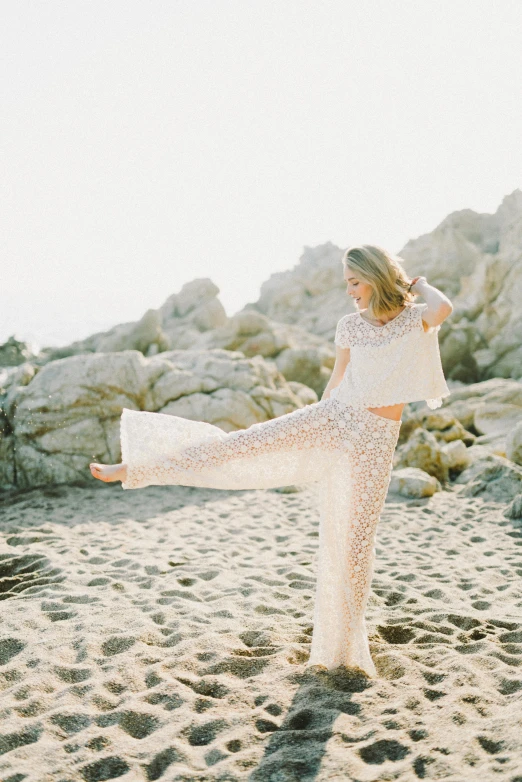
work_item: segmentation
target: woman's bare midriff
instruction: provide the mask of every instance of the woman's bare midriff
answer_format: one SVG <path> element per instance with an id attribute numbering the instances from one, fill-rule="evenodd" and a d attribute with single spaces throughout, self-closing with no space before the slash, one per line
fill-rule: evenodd
<path id="1" fill-rule="evenodd" d="M 402 413 L 405 403 L 401 403 L 395 405 L 380 407 L 366 408 L 371 412 L 382 417 L 398 421 L 401 420 Z"/>

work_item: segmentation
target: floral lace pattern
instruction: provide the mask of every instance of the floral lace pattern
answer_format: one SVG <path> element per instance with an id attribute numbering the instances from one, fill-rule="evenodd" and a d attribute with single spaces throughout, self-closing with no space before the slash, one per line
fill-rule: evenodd
<path id="1" fill-rule="evenodd" d="M 377 674 L 370 654 L 364 614 L 373 574 L 375 532 L 391 478 L 392 461 L 401 423 L 329 398 L 243 430 L 226 433 L 213 425 L 164 414 L 124 409 L 121 420 L 122 461 L 127 465 L 127 478 L 121 487 L 131 489 L 156 484 L 175 484 L 223 489 L 261 489 L 293 484 L 317 483 L 320 521 L 314 629 L 309 664 L 321 664 L 331 668 L 341 664 L 359 666 L 371 676 Z"/>
<path id="2" fill-rule="evenodd" d="M 440 325 L 424 331 L 422 317 L 426 304 L 408 304 L 399 315 L 381 327 L 368 323 L 359 312 L 350 314 L 340 319 L 337 325 L 335 343 L 342 348 L 350 348 L 350 360 L 341 384 L 332 391 L 332 396 L 345 403 L 356 406 L 376 407 L 416 401 L 424 399 L 431 409 L 441 406 L 443 398 L 448 396 L 450 392 L 445 380 L 441 363 L 438 336 Z"/>

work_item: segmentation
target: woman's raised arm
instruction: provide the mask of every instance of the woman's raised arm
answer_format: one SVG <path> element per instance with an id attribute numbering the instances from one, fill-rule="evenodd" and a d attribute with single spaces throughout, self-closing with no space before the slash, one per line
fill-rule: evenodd
<path id="1" fill-rule="evenodd" d="M 423 320 L 430 326 L 438 326 L 453 312 L 453 305 L 447 296 L 441 291 L 428 283 L 425 277 L 421 276 L 413 278 L 412 282 L 411 291 L 422 296 L 427 304 L 427 308 L 423 313 Z"/>

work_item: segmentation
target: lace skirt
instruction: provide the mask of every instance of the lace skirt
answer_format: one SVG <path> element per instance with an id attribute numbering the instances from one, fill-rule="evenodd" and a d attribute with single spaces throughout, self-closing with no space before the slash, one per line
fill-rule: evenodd
<path id="1" fill-rule="evenodd" d="M 246 429 L 228 433 L 210 424 L 165 414 L 123 409 L 121 420 L 122 462 L 127 465 L 127 477 L 122 489 L 169 484 L 224 489 L 267 489 L 292 484 L 318 483 L 319 515 L 319 541 L 313 637 L 308 665 L 321 665 L 331 668 L 341 665 L 361 667 L 370 677 L 377 674 L 370 652 L 364 615 L 373 575 L 375 531 L 385 500 L 391 476 L 393 454 L 397 443 L 401 422 L 383 418 L 361 407 L 353 407 L 331 397 L 266 422 L 255 424 Z"/>

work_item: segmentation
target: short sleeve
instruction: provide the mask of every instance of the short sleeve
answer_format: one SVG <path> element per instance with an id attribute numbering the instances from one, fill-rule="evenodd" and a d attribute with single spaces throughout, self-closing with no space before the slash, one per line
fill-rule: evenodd
<path id="1" fill-rule="evenodd" d="M 437 334 L 440 330 L 440 324 L 436 326 L 430 326 L 428 330 L 424 332 L 423 322 L 422 324 L 423 315 L 426 311 L 428 309 L 428 305 L 426 303 L 422 303 L 415 306 L 417 312 L 418 326 L 420 330 L 424 333 L 429 334 L 433 333 Z"/>
<path id="2" fill-rule="evenodd" d="M 347 316 L 345 316 L 338 321 L 338 322 L 334 339 L 334 343 L 341 348 L 350 348 L 349 331 L 348 329 Z"/>

